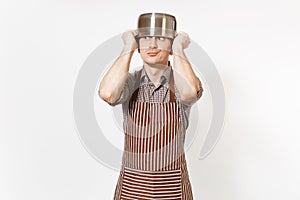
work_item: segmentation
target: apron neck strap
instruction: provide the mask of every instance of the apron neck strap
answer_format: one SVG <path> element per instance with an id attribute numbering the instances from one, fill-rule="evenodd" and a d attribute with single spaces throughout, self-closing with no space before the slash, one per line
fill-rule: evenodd
<path id="1" fill-rule="evenodd" d="M 175 98 L 174 82 L 174 79 L 173 70 L 171 69 L 170 79 L 169 86 L 170 101 L 170 102 L 174 102 L 176 101 Z"/>

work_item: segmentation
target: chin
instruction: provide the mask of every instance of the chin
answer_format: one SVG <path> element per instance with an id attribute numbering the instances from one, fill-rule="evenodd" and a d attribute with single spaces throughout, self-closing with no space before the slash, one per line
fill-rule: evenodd
<path id="1" fill-rule="evenodd" d="M 165 65 L 169 62 L 164 60 L 157 58 L 159 57 L 147 57 L 143 59 L 144 62 L 150 65 Z"/>
<path id="2" fill-rule="evenodd" d="M 159 69 L 165 69 L 167 65 L 168 66 L 169 65 L 158 62 L 144 62 L 151 67 Z"/>

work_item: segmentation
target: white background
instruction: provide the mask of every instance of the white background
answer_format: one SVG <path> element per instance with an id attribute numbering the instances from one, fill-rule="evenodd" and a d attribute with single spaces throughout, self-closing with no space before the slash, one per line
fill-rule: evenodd
<path id="1" fill-rule="evenodd" d="M 0 199 L 7 200 L 100 200 L 112 199 L 118 173 L 100 164 L 84 149 L 76 132 L 72 114 L 73 90 L 77 75 L 84 61 L 93 50 L 107 39 L 126 30 L 135 28 L 138 15 L 144 12 L 154 11 L 175 14 L 178 24 L 178 29 L 189 33 L 191 38 L 205 50 L 215 63 L 224 84 L 226 96 L 226 117 L 222 137 L 211 155 L 203 160 L 198 160 L 199 146 L 193 146 L 187 153 L 190 174 L 195 200 L 296 200 L 300 199 L 300 155 L 300 135 L 299 121 L 300 105 L 299 82 L 300 4 L 298 0 L 256 0 L 198 1 L 186 0 L 182 1 L 136 0 L 109 1 L 91 0 L 29 0 L 25 1 L 7 0 L 0 3 L 0 130 Z"/>

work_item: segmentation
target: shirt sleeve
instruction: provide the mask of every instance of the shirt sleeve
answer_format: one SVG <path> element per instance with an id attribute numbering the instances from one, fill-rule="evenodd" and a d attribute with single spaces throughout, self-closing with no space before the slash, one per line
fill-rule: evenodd
<path id="1" fill-rule="evenodd" d="M 199 84 L 200 82 L 200 87 L 198 91 L 197 90 L 195 97 L 194 95 L 193 99 L 188 102 L 185 102 L 181 101 L 182 104 L 187 107 L 190 107 L 200 99 L 203 93 L 203 88 L 200 80 L 198 77 Z M 180 96 L 179 92 L 177 90 L 177 94 L 179 98 L 180 99 L 181 99 Z"/>

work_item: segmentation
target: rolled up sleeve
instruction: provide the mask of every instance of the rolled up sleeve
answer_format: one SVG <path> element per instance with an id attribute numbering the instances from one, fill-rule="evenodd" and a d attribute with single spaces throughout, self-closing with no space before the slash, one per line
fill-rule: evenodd
<path id="1" fill-rule="evenodd" d="M 198 79 L 200 86 L 199 90 L 195 92 L 197 93 L 188 101 L 185 101 L 181 100 L 180 102 L 186 106 L 189 107 L 193 105 L 195 103 L 201 98 L 203 93 L 203 88 L 200 80 L 198 77 Z M 175 91 L 177 91 L 177 95 L 179 99 L 181 99 L 180 96 L 179 92 L 175 87 Z"/>

